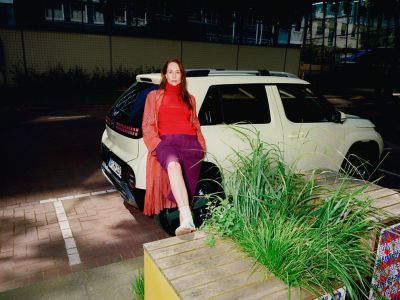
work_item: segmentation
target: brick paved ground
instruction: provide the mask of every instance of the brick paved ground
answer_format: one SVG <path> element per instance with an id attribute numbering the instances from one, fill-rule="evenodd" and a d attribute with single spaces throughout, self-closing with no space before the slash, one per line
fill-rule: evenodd
<path id="1" fill-rule="evenodd" d="M 66 248 L 66 243 L 62 235 L 55 208 L 53 203 L 42 204 L 38 201 L 31 202 L 12 198 L 0 202 L 0 291 L 7 290 L 45 280 L 59 277 L 73 272 L 91 268 L 143 255 L 142 244 L 148 242 L 164 238 L 168 236 L 151 218 L 143 215 L 140 211 L 125 205 L 119 195 L 115 193 L 62 201 L 63 205 L 82 263 L 70 266 Z"/>

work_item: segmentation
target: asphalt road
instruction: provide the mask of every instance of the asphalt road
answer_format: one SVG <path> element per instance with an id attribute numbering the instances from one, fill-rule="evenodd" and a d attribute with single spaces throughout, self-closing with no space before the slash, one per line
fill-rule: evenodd
<path id="1" fill-rule="evenodd" d="M 101 160 L 99 151 L 101 136 L 104 129 L 104 116 L 110 105 L 82 105 L 26 106 L 22 107 L 10 106 L 4 110 L 4 116 L 0 123 L 0 131 L 2 143 L 0 150 L 2 173 L 1 177 L 0 200 L 11 197 L 39 200 L 55 197 L 60 197 L 83 192 L 107 189 L 111 187 L 100 171 Z M 353 113 L 370 119 L 377 125 L 377 129 L 383 136 L 385 143 L 384 160 L 380 168 L 384 177 L 379 183 L 384 186 L 399 189 L 400 185 L 400 122 L 397 117 L 400 105 L 400 98 L 384 105 L 363 97 L 351 95 L 339 95 L 329 94 L 328 98 L 337 108 L 347 113 Z"/>
<path id="2" fill-rule="evenodd" d="M 9 197 L 19 198 L 24 197 L 33 200 L 40 200 L 53 197 L 65 196 L 76 193 L 105 189 L 112 187 L 105 179 L 100 170 L 100 142 L 102 133 L 104 129 L 104 116 L 108 108 L 108 105 L 95 105 L 69 106 L 65 105 L 51 106 L 38 106 L 10 107 L 5 110 L 4 117 L 0 124 L 0 131 L 2 138 L 2 146 L 0 150 L 0 156 L 2 160 L 2 176 L 0 192 L 0 200 Z"/>

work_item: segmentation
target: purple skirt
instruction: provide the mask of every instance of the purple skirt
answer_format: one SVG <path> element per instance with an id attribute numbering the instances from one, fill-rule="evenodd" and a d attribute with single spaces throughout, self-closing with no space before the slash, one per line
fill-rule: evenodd
<path id="1" fill-rule="evenodd" d="M 168 164 L 173 161 L 178 162 L 181 166 L 183 175 L 188 193 L 189 201 L 193 200 L 196 190 L 196 186 L 199 179 L 201 168 L 201 162 L 204 156 L 204 154 L 200 144 L 198 141 L 197 136 L 193 135 L 177 134 L 173 134 L 171 135 L 161 135 L 161 140 L 156 149 L 156 156 L 163 169 L 167 172 Z M 176 202 L 172 192 L 168 196 L 169 200 Z"/>

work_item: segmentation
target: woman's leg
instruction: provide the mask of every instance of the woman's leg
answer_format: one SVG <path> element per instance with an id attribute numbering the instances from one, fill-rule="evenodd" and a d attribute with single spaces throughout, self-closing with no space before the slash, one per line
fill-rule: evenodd
<path id="1" fill-rule="evenodd" d="M 187 151 L 182 152 L 182 166 L 184 177 L 185 183 L 187 188 L 189 203 L 192 203 L 194 197 L 196 192 L 197 183 L 198 183 L 201 171 L 202 161 L 204 155 L 201 147 L 196 138 L 195 137 L 192 141 L 188 142 Z"/>
<path id="2" fill-rule="evenodd" d="M 167 167 L 167 171 L 170 183 L 171 189 L 178 206 L 180 219 L 180 225 L 184 224 L 185 226 L 189 224 L 193 225 L 193 221 L 189 204 L 188 198 L 188 194 L 182 172 L 182 169 L 180 163 L 175 161 L 170 161 Z"/>
<path id="3" fill-rule="evenodd" d="M 156 154 L 160 163 L 168 175 L 172 194 L 168 196 L 168 199 L 176 202 L 179 210 L 180 224 L 176 231 L 176 235 L 188 233 L 194 231 L 195 228 L 189 204 L 189 194 L 191 198 L 193 193 L 193 188 L 190 184 L 187 186 L 184 176 L 186 176 L 187 162 L 181 160 L 182 153 L 186 152 L 186 137 L 182 136 L 162 136 L 162 141 L 156 149 Z"/>

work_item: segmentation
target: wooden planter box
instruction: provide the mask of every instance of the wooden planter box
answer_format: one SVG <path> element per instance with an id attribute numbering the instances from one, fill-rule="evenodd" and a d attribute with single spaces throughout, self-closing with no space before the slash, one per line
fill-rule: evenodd
<path id="1" fill-rule="evenodd" d="M 254 266 L 258 264 L 243 252 L 229 239 L 217 239 L 214 247 L 208 246 L 205 241 L 207 233 L 201 231 L 179 237 L 175 237 L 144 244 L 144 262 L 145 300 L 160 299 L 282 299 L 288 299 L 289 288 L 280 280 L 272 276 L 267 278 L 263 267 L 256 268 L 254 272 Z M 400 215 L 400 196 L 398 192 L 375 185 L 371 185 L 365 192 L 365 196 L 369 196 L 375 199 L 373 205 L 390 213 L 395 218 Z M 291 299 L 315 299 L 316 296 L 294 288 L 290 290 Z M 324 178 L 320 181 L 335 188 L 335 179 L 329 178 Z M 358 180 L 353 182 L 355 188 L 361 184 Z M 375 248 L 375 240 L 371 240 L 371 246 Z"/>
<path id="2" fill-rule="evenodd" d="M 229 239 L 217 240 L 214 247 L 208 246 L 205 241 L 207 234 L 202 231 L 180 237 L 173 237 L 158 241 L 144 244 L 145 299 L 238 299 L 245 298 L 288 299 L 288 288 L 283 282 L 273 277 L 267 279 L 261 267 L 258 271 L 253 272 L 254 260 L 248 257 Z M 299 299 L 299 289 L 291 289 L 292 299 Z M 307 294 L 303 291 L 302 299 L 312 299 L 311 295 Z"/>

